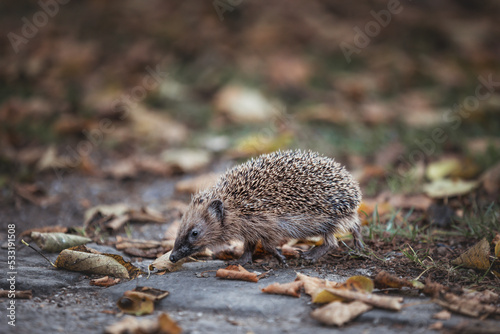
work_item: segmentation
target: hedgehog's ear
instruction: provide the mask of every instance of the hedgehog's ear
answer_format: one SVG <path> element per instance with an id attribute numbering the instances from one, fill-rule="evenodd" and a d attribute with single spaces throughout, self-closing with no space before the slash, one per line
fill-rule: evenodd
<path id="1" fill-rule="evenodd" d="M 208 210 L 211 216 L 212 216 L 216 219 L 221 222 L 223 221 L 224 213 L 224 209 L 223 202 L 218 199 L 214 199 L 216 200 L 212 200 L 208 207 Z"/>

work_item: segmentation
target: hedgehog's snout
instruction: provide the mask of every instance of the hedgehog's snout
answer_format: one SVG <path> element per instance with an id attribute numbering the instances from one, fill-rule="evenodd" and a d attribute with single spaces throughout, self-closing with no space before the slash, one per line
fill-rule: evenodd
<path id="1" fill-rule="evenodd" d="M 178 260 L 178 256 L 177 258 L 176 254 L 172 253 L 169 258 L 169 259 L 172 263 L 176 263 Z"/>

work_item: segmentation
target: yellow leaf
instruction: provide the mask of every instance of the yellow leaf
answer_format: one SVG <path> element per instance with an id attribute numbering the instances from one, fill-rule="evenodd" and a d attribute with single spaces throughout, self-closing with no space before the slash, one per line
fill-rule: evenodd
<path id="1" fill-rule="evenodd" d="M 354 276 L 347 279 L 347 281 L 341 286 L 345 286 L 349 290 L 365 292 L 371 293 L 373 291 L 374 285 L 373 281 L 369 278 L 364 276 Z"/>
<path id="2" fill-rule="evenodd" d="M 478 186 L 478 181 L 466 181 L 458 179 L 457 180 L 445 179 L 440 179 L 424 185 L 423 188 L 424 192 L 431 198 L 440 198 L 451 197 L 455 196 L 464 195 L 470 192 Z"/>
<path id="3" fill-rule="evenodd" d="M 459 160 L 455 158 L 447 158 L 428 164 L 426 171 L 426 176 L 429 180 L 433 181 L 442 179 L 451 175 L 451 174 L 461 170 L 461 164 Z"/>
<path id="4" fill-rule="evenodd" d="M 460 265 L 464 267 L 475 269 L 485 270 L 489 269 L 490 265 L 489 259 L 488 259 L 490 248 L 488 241 L 484 237 L 483 239 L 451 262 L 454 265 Z"/>
<path id="5" fill-rule="evenodd" d="M 344 300 L 340 297 L 336 296 L 324 289 L 319 289 L 317 293 L 313 294 L 312 298 L 312 302 L 314 303 L 321 304 L 329 303 L 335 301 L 342 301 Z"/>

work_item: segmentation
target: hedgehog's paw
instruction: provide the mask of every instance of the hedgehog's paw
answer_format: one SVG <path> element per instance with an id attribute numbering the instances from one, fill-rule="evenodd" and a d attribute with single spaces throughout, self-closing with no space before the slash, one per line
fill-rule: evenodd
<path id="1" fill-rule="evenodd" d="M 304 251 L 300 253 L 301 258 L 312 263 L 314 263 L 318 261 L 321 257 L 327 253 L 330 248 L 328 247 L 324 247 L 324 245 L 316 247 L 315 247 L 308 251 Z"/>

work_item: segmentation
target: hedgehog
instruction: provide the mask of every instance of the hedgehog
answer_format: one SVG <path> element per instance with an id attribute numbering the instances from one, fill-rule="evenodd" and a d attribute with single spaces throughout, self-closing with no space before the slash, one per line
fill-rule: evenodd
<path id="1" fill-rule="evenodd" d="M 321 245 L 301 253 L 301 257 L 308 261 L 315 262 L 330 251 L 338 246 L 337 234 L 351 233 L 356 248 L 363 248 L 360 230 L 360 222 L 357 211 L 360 204 L 362 195 L 358 183 L 347 170 L 333 159 L 311 151 L 287 150 L 262 155 L 230 169 L 222 174 L 214 186 L 192 196 L 191 202 L 183 216 L 170 258 L 174 262 L 210 247 L 220 246 L 233 240 L 241 240 L 244 245 L 244 253 L 237 262 L 241 264 L 251 263 L 254 250 L 259 242 L 264 250 L 274 255 L 282 264 L 286 265 L 285 258 L 277 247 L 286 239 L 303 239 L 320 235 L 324 240 Z"/>

